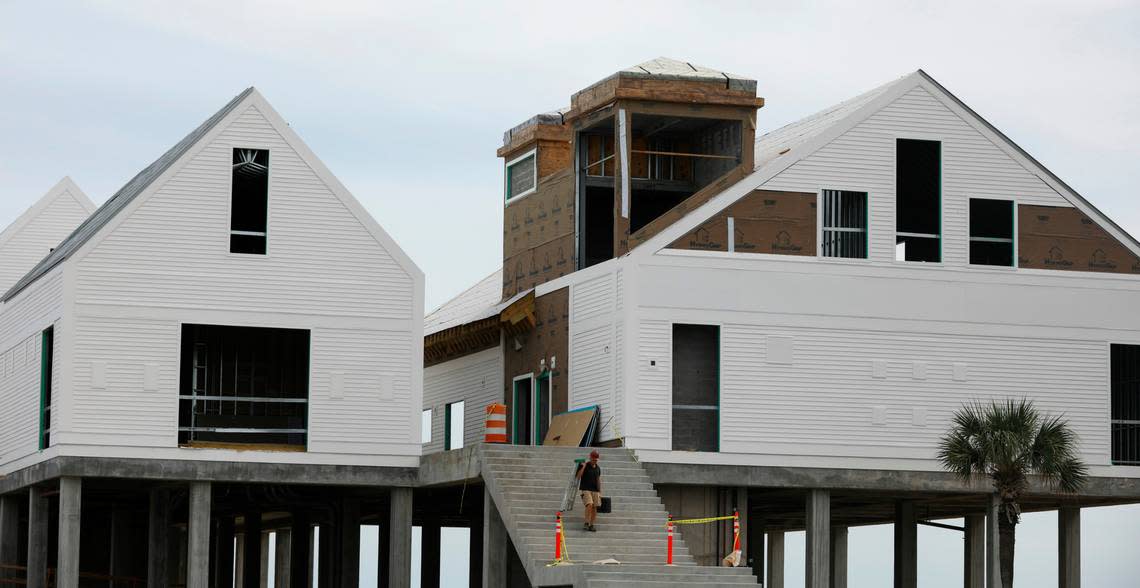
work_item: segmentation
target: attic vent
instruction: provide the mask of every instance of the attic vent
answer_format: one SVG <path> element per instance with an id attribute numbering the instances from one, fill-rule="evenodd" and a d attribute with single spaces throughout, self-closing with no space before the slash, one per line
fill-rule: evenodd
<path id="1" fill-rule="evenodd" d="M 234 149 L 232 164 L 230 231 L 230 252 L 245 254 L 266 254 L 269 154 L 268 150 L 246 149 Z"/>

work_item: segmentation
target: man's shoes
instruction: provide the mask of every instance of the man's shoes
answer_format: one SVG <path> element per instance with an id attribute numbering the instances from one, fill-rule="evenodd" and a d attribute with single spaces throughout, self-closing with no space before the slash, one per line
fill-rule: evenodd
<path id="1" fill-rule="evenodd" d="M 583 528 L 585 530 L 590 530 L 590 524 L 588 523 L 584 523 Z"/>
<path id="2" fill-rule="evenodd" d="M 587 527 L 588 531 L 592 532 L 596 532 L 596 527 L 593 525 L 588 525 Z"/>

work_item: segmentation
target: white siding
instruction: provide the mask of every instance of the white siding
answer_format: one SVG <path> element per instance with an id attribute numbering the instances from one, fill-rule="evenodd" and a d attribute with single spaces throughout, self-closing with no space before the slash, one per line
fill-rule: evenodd
<path id="1" fill-rule="evenodd" d="M 617 309 L 621 308 L 623 295 L 621 269 L 571 285 L 570 299 L 569 368 L 569 410 L 595 405 L 599 406 L 601 429 L 598 436 L 602 440 L 609 440 L 621 435 L 622 411 L 623 361 L 624 319 Z"/>
<path id="2" fill-rule="evenodd" d="M 42 331 L 55 324 L 56 358 L 55 362 L 53 406 L 60 406 L 59 399 L 61 332 L 63 325 L 59 320 L 62 312 L 62 270 L 56 269 L 0 307 L 0 408 L 0 474 L 6 471 L 5 464 L 35 454 L 38 449 L 39 415 L 40 402 Z"/>
<path id="3" fill-rule="evenodd" d="M 73 195 L 68 187 L 63 187 L 45 197 L 42 210 L 29 210 L 30 218 L 17 220 L 21 225 L 11 227 L 12 233 L 8 235 L 0 235 L 0 290 L 6 291 L 28 272 L 81 223 L 86 219 L 90 212 L 85 196 Z"/>
<path id="4" fill-rule="evenodd" d="M 403 319 L 412 318 L 414 281 L 253 105 L 142 204 L 119 215 L 127 217 L 79 261 L 77 299 L 84 303 L 116 305 L 128 299 L 135 305 L 206 309 L 221 307 L 232 310 Z M 229 254 L 229 218 L 232 148 L 255 147 L 270 149 L 270 182 L 267 256 Z"/>
<path id="5" fill-rule="evenodd" d="M 971 197 L 1005 199 L 1015 199 L 1020 203 L 1059 206 L 1073 206 L 1044 182 L 1011 158 L 924 88 L 918 86 L 815 152 L 763 184 L 763 189 L 816 192 L 823 189 L 847 189 L 869 192 L 870 257 L 877 261 L 893 261 L 895 256 L 895 141 L 897 137 L 941 140 L 943 151 L 943 261 L 949 265 L 968 264 L 968 202 Z"/>
<path id="6" fill-rule="evenodd" d="M 671 323 L 663 320 L 644 320 L 640 322 L 639 337 L 636 347 L 638 357 L 636 414 L 631 435 L 638 438 L 638 443 L 660 449 L 668 448 L 671 435 L 671 420 L 672 400 L 671 393 L 672 367 L 671 360 L 672 354 Z"/>
<path id="7" fill-rule="evenodd" d="M 423 409 L 432 409 L 432 441 L 424 446 L 424 454 L 442 451 L 444 442 L 444 412 L 447 404 L 460 401 L 465 401 L 464 428 L 464 446 L 483 442 L 485 411 L 486 406 L 493 403 L 502 403 L 503 379 L 502 351 L 499 346 L 457 359 L 425 368 L 424 381 Z"/>
<path id="8" fill-rule="evenodd" d="M 177 405 L 181 323 L 310 329 L 311 356 L 308 453 L 229 454 L 235 459 L 383 465 L 384 456 L 419 456 L 418 423 L 413 417 L 421 403 L 422 311 L 416 301 L 418 275 L 410 274 L 320 175 L 286 140 L 254 100 L 209 142 L 173 170 L 174 174 L 128 207 L 67 263 L 75 269 L 76 337 L 73 429 L 68 440 L 77 445 L 102 446 L 107 454 L 132 455 L 140 448 L 154 448 L 149 455 L 206 460 L 221 455 L 199 450 L 177 450 Z M 268 255 L 229 254 L 229 219 L 232 148 L 269 148 Z M 106 387 L 91 386 L 91 366 L 96 360 L 106 365 Z M 142 378 L 149 364 L 157 373 L 156 389 L 144 390 Z M 344 383 L 337 394 L 329 390 L 333 377 Z"/>

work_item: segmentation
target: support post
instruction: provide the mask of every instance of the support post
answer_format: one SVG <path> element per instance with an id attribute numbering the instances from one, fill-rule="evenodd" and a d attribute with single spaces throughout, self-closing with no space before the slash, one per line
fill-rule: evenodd
<path id="1" fill-rule="evenodd" d="M 243 563 L 242 584 L 243 588 L 261 588 L 262 549 L 261 513 L 257 511 L 246 511 L 243 516 L 244 529 L 243 534 Z"/>
<path id="2" fill-rule="evenodd" d="M 421 529 L 421 588 L 439 588 L 440 578 L 440 567 L 441 529 L 440 524 L 422 524 Z"/>
<path id="3" fill-rule="evenodd" d="M 985 588 L 985 546 L 986 528 L 985 515 L 975 515 L 965 516 L 964 572 L 964 588 Z"/>
<path id="4" fill-rule="evenodd" d="M 767 532 L 767 571 L 766 581 L 764 584 L 765 588 L 784 588 L 784 556 L 785 536 L 783 531 Z"/>
<path id="5" fill-rule="evenodd" d="M 390 588 L 409 588 L 411 573 L 411 545 L 413 506 L 413 492 L 411 488 L 392 488 L 390 492 L 389 537 L 389 554 L 388 567 Z"/>
<path id="6" fill-rule="evenodd" d="M 831 558 L 830 581 L 830 588 L 847 588 L 848 556 L 848 528 L 844 526 L 834 526 L 831 530 Z"/>
<path id="7" fill-rule="evenodd" d="M 308 588 L 311 581 L 310 565 L 312 554 L 312 530 L 308 513 L 304 511 L 293 511 L 292 516 L 292 524 L 290 534 L 289 576 L 290 588 Z"/>
<path id="8" fill-rule="evenodd" d="M 64 477 L 60 479 L 57 548 L 57 571 L 55 587 L 60 588 L 78 588 L 79 580 L 82 480 L 76 477 Z"/>
<path id="9" fill-rule="evenodd" d="M 1000 564 L 1000 537 L 998 521 L 1000 514 L 1000 497 L 996 494 L 992 494 L 989 499 L 986 517 L 986 533 L 987 537 L 986 548 L 986 566 L 987 588 L 1002 588 L 1003 584 L 1001 577 Z"/>
<path id="10" fill-rule="evenodd" d="M 340 570 L 339 579 L 339 585 L 344 588 L 358 588 L 359 584 L 360 562 L 360 503 L 358 499 L 352 498 L 345 498 L 338 527 L 340 545 L 339 550 L 339 566 Z"/>
<path id="11" fill-rule="evenodd" d="M 900 501 L 896 503 L 894 530 L 894 588 L 917 588 L 917 520 L 914 502 L 909 501 Z"/>
<path id="12" fill-rule="evenodd" d="M 805 576 L 807 588 L 827 588 L 830 580 L 830 494 L 828 490 L 813 489 L 808 491 L 806 499 L 806 539 Z"/>
<path id="13" fill-rule="evenodd" d="M 188 567 L 187 572 L 187 588 L 208 588 L 209 582 L 209 551 L 210 539 L 212 486 L 210 482 L 191 482 L 189 496 L 189 536 L 187 548 Z"/>
<path id="14" fill-rule="evenodd" d="M 508 581 L 508 559 L 511 546 L 509 537 L 499 511 L 489 491 L 484 488 L 483 544 L 483 588 L 506 588 Z"/>
<path id="15" fill-rule="evenodd" d="M 260 535 L 260 549 L 259 553 L 260 557 L 259 568 L 259 584 L 260 588 L 270 588 L 268 584 L 270 563 L 271 562 L 270 539 L 271 533 L 268 531 L 262 531 Z"/>
<path id="16" fill-rule="evenodd" d="M 229 587 L 234 586 L 235 547 L 234 537 L 235 533 L 235 524 L 233 516 L 227 515 L 217 519 L 215 529 L 213 566 L 215 581 L 214 585 L 218 587 Z"/>
<path id="17" fill-rule="evenodd" d="M 1067 506 L 1061 508 L 1058 513 L 1058 536 L 1059 588 L 1080 588 L 1081 571 L 1080 546 L 1080 507 Z"/>
<path id="18" fill-rule="evenodd" d="M 290 581 L 291 565 L 290 559 L 291 551 L 292 531 L 288 528 L 280 528 L 276 530 L 276 537 L 274 565 L 274 588 L 289 588 L 291 585 Z"/>
<path id="19" fill-rule="evenodd" d="M 27 588 L 47 588 L 47 575 L 50 507 L 49 502 L 42 489 L 35 487 L 29 488 L 27 575 L 26 582 Z"/>
<path id="20" fill-rule="evenodd" d="M 20 511 L 19 496 L 14 494 L 0 496 L 0 565 L 19 565 L 19 541 Z M 0 580 L 9 579 L 8 574 L 5 570 L 0 569 Z"/>

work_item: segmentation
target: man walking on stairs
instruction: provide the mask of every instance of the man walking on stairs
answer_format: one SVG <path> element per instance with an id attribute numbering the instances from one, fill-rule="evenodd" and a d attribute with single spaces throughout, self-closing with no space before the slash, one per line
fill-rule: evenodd
<path id="1" fill-rule="evenodd" d="M 601 491 L 602 487 L 601 474 L 601 469 L 598 464 L 599 452 L 595 450 L 590 453 L 589 461 L 579 466 L 576 476 L 579 480 L 579 488 L 583 502 L 585 506 L 584 522 L 584 528 L 592 533 L 596 531 L 595 525 L 598 509 L 601 505 L 602 499 Z"/>

